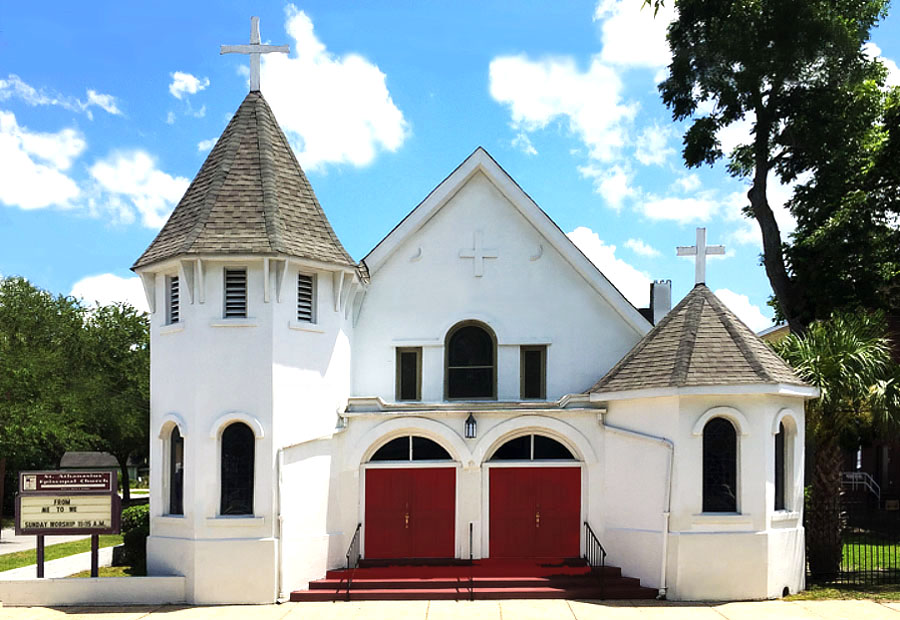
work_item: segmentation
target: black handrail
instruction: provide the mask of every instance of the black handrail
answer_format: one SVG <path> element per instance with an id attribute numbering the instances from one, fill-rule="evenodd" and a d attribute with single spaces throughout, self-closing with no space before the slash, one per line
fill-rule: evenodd
<path id="1" fill-rule="evenodd" d="M 354 533 L 346 555 L 348 575 L 347 582 L 346 599 L 350 601 L 350 591 L 353 573 L 357 567 L 361 558 L 360 547 L 360 539 L 361 523 L 359 523 Z"/>
<path id="2" fill-rule="evenodd" d="M 605 566 L 605 561 L 607 553 L 589 524 L 585 521 L 584 525 L 585 533 L 585 553 L 584 558 L 590 567 L 595 568 Z"/>

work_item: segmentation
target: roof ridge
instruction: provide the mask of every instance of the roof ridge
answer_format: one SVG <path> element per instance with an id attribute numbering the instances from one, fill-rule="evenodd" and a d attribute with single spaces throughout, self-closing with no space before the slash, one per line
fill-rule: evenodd
<path id="1" fill-rule="evenodd" d="M 260 171 L 264 220 L 268 240 L 271 250 L 276 251 L 282 247 L 282 233 L 277 223 L 277 213 L 279 206 L 275 184 L 276 172 L 271 151 L 272 145 L 268 135 L 269 128 L 267 123 L 262 122 L 262 117 L 266 112 L 266 106 L 262 104 L 263 100 L 261 96 L 254 101 L 253 113 L 256 124 L 256 133 Z"/>
<path id="2" fill-rule="evenodd" d="M 671 380 L 677 387 L 685 384 L 689 370 L 696 342 L 704 304 L 706 300 L 701 289 L 697 295 L 689 295 L 685 298 L 691 300 L 685 312 L 685 319 L 679 339 L 679 343 L 676 352 L 675 359 L 671 376 Z"/>
<path id="3" fill-rule="evenodd" d="M 223 146 L 224 153 L 220 162 L 214 167 L 209 189 L 204 195 L 199 213 L 194 224 L 186 235 L 179 253 L 188 253 L 209 220 L 208 218 L 217 200 L 219 191 L 228 177 L 228 173 L 238 152 L 241 140 L 239 135 L 228 135 L 228 140 Z M 243 101 L 220 139 L 232 128 L 237 132 L 238 126 L 243 120 L 242 115 L 238 114 L 243 106 Z M 213 156 L 212 150 L 203 165 L 211 161 Z M 202 167 L 195 177 L 194 181 L 202 176 Z M 189 187 L 185 193 L 186 197 L 191 188 Z M 218 144 L 213 147 L 214 151 Z"/>
<path id="4" fill-rule="evenodd" d="M 752 331 L 718 299 L 713 292 L 707 289 L 711 307 L 720 319 L 723 325 L 736 345 L 758 377 L 767 381 L 773 381 L 774 379 L 771 374 L 767 371 L 762 361 L 758 356 L 748 345 L 744 337 L 738 330 L 738 324 L 734 323 L 736 321 L 752 333 Z"/>

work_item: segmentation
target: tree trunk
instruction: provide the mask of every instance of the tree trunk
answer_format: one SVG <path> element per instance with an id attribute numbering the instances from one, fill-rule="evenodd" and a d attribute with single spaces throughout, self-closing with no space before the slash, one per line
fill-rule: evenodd
<path id="1" fill-rule="evenodd" d="M 128 457 L 127 454 L 124 458 L 117 456 L 120 468 L 122 481 L 122 486 L 121 490 L 122 494 L 122 503 L 123 507 L 127 507 L 130 503 L 130 482 L 127 464 Z"/>
<path id="2" fill-rule="evenodd" d="M 801 300 L 796 290 L 796 286 L 787 273 L 779 227 L 767 199 L 767 180 L 769 169 L 769 145 L 771 126 L 765 119 L 765 113 L 761 106 L 756 108 L 757 122 L 754 143 L 754 165 L 755 169 L 753 183 L 747 195 L 750 203 L 752 212 L 760 227 L 763 244 L 763 263 L 769 280 L 782 313 L 789 325 L 792 333 L 803 334 L 806 326 L 801 319 Z"/>
<path id="3" fill-rule="evenodd" d="M 842 456 L 836 437 L 826 437 L 816 444 L 814 456 L 814 473 L 810 497 L 806 512 L 806 530 L 807 554 L 811 576 L 815 578 L 833 578 L 839 571 L 842 558 L 841 482 Z"/>

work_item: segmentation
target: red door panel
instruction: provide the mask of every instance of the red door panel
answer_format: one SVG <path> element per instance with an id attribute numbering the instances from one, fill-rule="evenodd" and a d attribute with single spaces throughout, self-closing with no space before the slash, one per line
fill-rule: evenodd
<path id="1" fill-rule="evenodd" d="M 579 535 L 580 531 L 581 468 L 524 468 L 491 468 L 490 476 L 490 557 L 578 557 L 580 553 Z"/>
<path id="2" fill-rule="evenodd" d="M 412 469 L 366 469 L 365 558 L 454 558 L 455 468 L 416 468 Z"/>

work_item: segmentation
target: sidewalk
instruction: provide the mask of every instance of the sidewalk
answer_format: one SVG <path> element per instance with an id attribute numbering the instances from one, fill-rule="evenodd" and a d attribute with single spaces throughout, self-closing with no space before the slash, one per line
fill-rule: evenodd
<path id="1" fill-rule="evenodd" d="M 0 555 L 32 549 L 36 548 L 37 541 L 37 537 L 33 535 L 23 536 L 16 536 L 13 528 L 3 529 L 0 533 Z M 89 538 L 89 536 L 81 535 L 73 536 L 45 536 L 45 547 L 54 544 L 69 542 Z"/>
<path id="2" fill-rule="evenodd" d="M 45 578 L 54 578 L 65 577 L 91 568 L 89 551 L 45 562 Z M 0 581 L 36 579 L 36 564 L 0 572 Z M 112 562 L 112 553 L 113 547 L 105 547 L 98 550 L 99 567 L 110 566 Z M 0 612 L 0 620 L 4 617 Z"/>
<path id="3" fill-rule="evenodd" d="M 900 620 L 900 603 L 884 603 L 845 600 L 788 602 L 774 601 L 709 604 L 702 603 L 612 602 L 601 603 L 553 600 L 510 600 L 506 601 L 408 601 L 402 602 L 380 601 L 352 603 L 288 603 L 279 605 L 202 607 L 165 606 L 161 607 L 78 608 L 0 608 L 0 620 L 37 620 L 62 619 L 72 614 L 79 618 L 95 620 L 368 620 L 374 619 L 397 620 L 451 620 L 462 618 L 469 620 L 602 620 L 610 619 L 687 620 Z"/>

